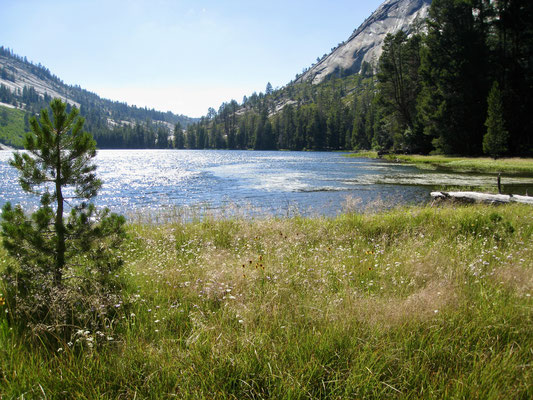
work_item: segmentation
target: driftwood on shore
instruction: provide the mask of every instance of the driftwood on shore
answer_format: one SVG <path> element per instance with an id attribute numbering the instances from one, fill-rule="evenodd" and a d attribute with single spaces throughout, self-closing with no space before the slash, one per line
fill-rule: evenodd
<path id="1" fill-rule="evenodd" d="M 533 197 L 531 196 L 496 194 L 491 194 L 475 192 L 431 192 L 432 199 L 438 200 L 451 200 L 474 203 L 480 203 L 499 204 L 516 202 L 517 203 L 523 203 L 533 205 Z"/>

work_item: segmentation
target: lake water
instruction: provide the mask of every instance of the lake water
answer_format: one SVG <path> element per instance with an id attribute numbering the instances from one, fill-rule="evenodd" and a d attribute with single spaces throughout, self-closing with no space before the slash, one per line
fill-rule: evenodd
<path id="1" fill-rule="evenodd" d="M 127 215 L 153 215 L 170 210 L 183 209 L 254 215 L 335 215 L 346 210 L 430 202 L 430 191 L 439 186 L 480 186 L 495 185 L 495 176 L 456 174 L 422 170 L 410 165 L 390 163 L 380 160 L 348 158 L 342 153 L 320 152 L 291 152 L 176 150 L 101 150 L 97 154 L 98 175 L 105 183 L 94 203 Z M 38 205 L 38 198 L 22 192 L 18 183 L 18 172 L 7 163 L 12 156 L 10 151 L 0 151 L 0 206 L 6 202 L 19 203 L 30 210 Z M 512 182 L 522 184 L 532 179 L 514 178 Z"/>

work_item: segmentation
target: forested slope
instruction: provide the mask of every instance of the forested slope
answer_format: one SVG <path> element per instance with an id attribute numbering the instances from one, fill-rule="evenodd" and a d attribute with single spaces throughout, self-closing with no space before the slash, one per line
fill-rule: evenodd
<path id="1" fill-rule="evenodd" d="M 70 107 L 75 106 L 79 108 L 82 116 L 86 119 L 85 128 L 92 133 L 100 147 L 123 148 L 167 148 L 172 146 L 171 138 L 177 124 L 179 130 L 195 120 L 186 116 L 128 105 L 124 103 L 105 99 L 76 85 L 68 85 L 42 65 L 29 62 L 26 58 L 14 54 L 12 50 L 0 46 L 0 105 L 14 107 L 26 113 L 24 130 L 20 130 L 20 124 L 0 125 L 0 142 L 16 146 L 20 146 L 19 139 L 25 131 L 29 131 L 28 119 L 47 106 L 52 98 L 59 97 L 67 101 Z"/>
<path id="2" fill-rule="evenodd" d="M 476 156 L 485 153 L 492 156 L 533 155 L 533 121 L 529 115 L 533 107 L 533 2 L 521 0 L 512 0 L 497 3 L 480 0 L 433 0 L 426 23 L 408 34 L 402 31 L 387 36 L 383 45 L 383 53 L 375 65 L 363 62 L 360 73 L 346 76 L 333 74 L 316 85 L 299 79 L 275 91 L 269 83 L 265 92 L 246 97 L 240 104 L 233 100 L 222 105 L 218 111 L 213 110 L 199 122 L 190 126 L 185 136 L 176 142 L 182 148 L 225 148 L 339 150 L 368 149 L 423 153 L 435 152 L 439 153 Z M 483 142 L 492 144 L 488 149 Z M 491 134 L 486 138 L 490 126 Z"/>

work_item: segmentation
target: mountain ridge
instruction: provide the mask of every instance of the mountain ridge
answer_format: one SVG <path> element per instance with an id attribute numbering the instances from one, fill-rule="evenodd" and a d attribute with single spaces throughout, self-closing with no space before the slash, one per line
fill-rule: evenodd
<path id="1" fill-rule="evenodd" d="M 196 119 L 188 117 L 182 114 L 175 114 L 169 111 L 165 112 L 136 106 L 125 103 L 104 98 L 77 85 L 70 85 L 65 83 L 41 64 L 35 64 L 16 54 L 11 50 L 0 46 L 0 104 L 16 106 L 16 108 L 34 112 L 38 112 L 40 107 L 35 108 L 31 106 L 37 102 L 39 106 L 46 105 L 51 98 L 58 97 L 67 102 L 72 106 L 89 109 L 99 107 L 109 118 L 109 124 L 114 126 L 125 123 L 132 123 L 149 119 L 155 122 L 160 122 L 172 125 L 178 122 L 185 126 Z"/>
<path id="2" fill-rule="evenodd" d="M 162 129 L 168 132 L 169 138 L 176 125 L 184 127 L 198 119 L 176 114 L 169 111 L 165 112 L 129 105 L 125 103 L 106 99 L 77 85 L 70 85 L 65 83 L 41 64 L 35 64 L 16 54 L 10 49 L 0 46 L 0 106 L 13 108 L 25 114 L 25 132 L 29 131 L 28 121 L 30 116 L 35 115 L 43 108 L 47 107 L 52 98 L 58 97 L 67 102 L 70 106 L 75 106 L 80 109 L 80 114 L 86 119 L 86 128 L 93 134 L 99 145 L 124 147 L 119 143 L 125 135 L 131 138 L 133 134 L 139 137 L 130 146 L 139 146 L 141 142 L 150 147 L 159 146 L 155 131 Z M 9 118 L 5 116 L 0 122 L 0 140 L 3 145 L 20 147 L 22 132 L 16 137 L 11 137 L 7 141 L 7 131 L 13 131 L 6 125 Z M 160 133 L 161 138 L 165 135 Z"/>
<path id="3" fill-rule="evenodd" d="M 428 15 L 431 0 L 386 0 L 353 32 L 347 40 L 343 42 L 310 68 L 298 78 L 296 82 L 308 81 L 317 84 L 332 75 L 348 75 L 360 72 L 364 61 L 375 67 L 381 53 L 383 41 L 388 33 L 393 34 L 400 30 L 410 32 L 417 20 L 423 21 Z"/>

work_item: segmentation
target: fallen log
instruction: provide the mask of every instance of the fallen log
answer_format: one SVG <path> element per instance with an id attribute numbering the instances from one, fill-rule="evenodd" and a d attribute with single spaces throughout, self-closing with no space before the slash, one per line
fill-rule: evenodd
<path id="1" fill-rule="evenodd" d="M 433 199 L 446 200 L 451 200 L 474 203 L 502 204 L 507 203 L 513 203 L 513 202 L 533 205 L 533 196 L 512 195 L 496 194 L 491 194 L 475 192 L 431 192 L 431 196 Z"/>

